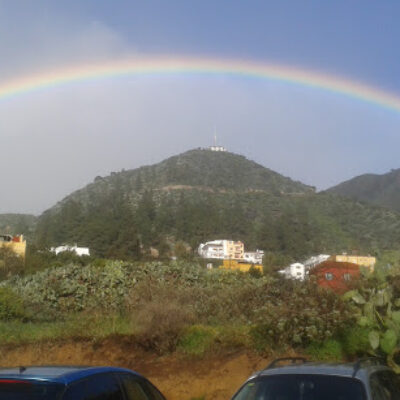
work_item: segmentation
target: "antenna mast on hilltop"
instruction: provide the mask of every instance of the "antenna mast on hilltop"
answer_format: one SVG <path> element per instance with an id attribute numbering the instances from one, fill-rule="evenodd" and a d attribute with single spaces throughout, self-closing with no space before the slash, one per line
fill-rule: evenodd
<path id="1" fill-rule="evenodd" d="M 224 152 L 227 150 L 224 147 L 220 146 L 217 145 L 217 129 L 215 125 L 214 130 L 214 145 L 209 148 L 212 151 L 220 151 Z"/>

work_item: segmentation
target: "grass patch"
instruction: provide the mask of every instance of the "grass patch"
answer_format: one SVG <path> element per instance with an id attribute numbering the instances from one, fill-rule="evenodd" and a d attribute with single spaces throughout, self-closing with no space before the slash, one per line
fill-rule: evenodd
<path id="1" fill-rule="evenodd" d="M 17 344 L 32 343 L 51 340 L 63 340 L 75 338 L 102 339 L 115 334 L 122 335 L 128 335 L 132 334 L 132 326 L 130 321 L 122 317 L 114 317 L 84 316 L 80 315 L 69 318 L 65 321 L 51 322 L 24 322 L 18 321 L 0 322 L 0 344 Z"/>
<path id="2" fill-rule="evenodd" d="M 200 325 L 195 325 L 186 329 L 182 335 L 179 341 L 178 345 L 178 349 L 182 352 L 189 355 L 196 356 L 201 356 L 205 354 L 213 345 L 217 336 L 217 332 L 214 328 L 206 326 Z"/>

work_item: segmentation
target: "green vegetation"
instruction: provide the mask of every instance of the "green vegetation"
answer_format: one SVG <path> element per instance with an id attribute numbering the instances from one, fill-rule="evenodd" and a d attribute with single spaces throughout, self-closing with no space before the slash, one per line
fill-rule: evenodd
<path id="1" fill-rule="evenodd" d="M 331 253 L 355 250 L 362 252 L 374 253 L 386 249 L 395 249 L 400 239 L 400 215 L 395 212 L 358 203 L 325 193 L 315 194 L 312 188 L 284 177 L 240 156 L 229 153 L 218 153 L 205 150 L 193 150 L 154 165 L 130 171 L 123 171 L 104 178 L 98 177 L 93 183 L 69 196 L 41 216 L 37 224 L 36 243 L 41 248 L 64 243 L 76 243 L 88 246 L 96 257 L 130 260 L 151 260 L 151 248 L 157 249 L 161 260 L 167 259 L 172 255 L 188 259 L 193 256 L 199 243 L 216 238 L 230 238 L 243 241 L 247 249 L 263 249 L 269 253 L 267 266 L 276 268 L 275 259 L 286 262 L 316 253 Z"/>
<path id="2" fill-rule="evenodd" d="M 334 193 L 354 200 L 363 202 L 388 208 L 400 212 L 400 168 L 381 175 L 371 174 L 365 174 L 349 180 L 329 189 L 328 192 Z"/>
<path id="3" fill-rule="evenodd" d="M 0 343 L 19 343 L 80 338 L 101 339 L 111 335 L 124 335 L 144 349 L 161 354 L 177 351 L 191 357 L 199 357 L 223 349 L 250 349 L 263 353 L 295 351 L 309 354 L 311 358 L 333 360 L 362 356 L 366 354 L 387 355 L 395 367 L 400 336 L 400 267 L 380 268 L 373 275 L 360 279 L 356 288 L 342 297 L 320 288 L 312 281 L 301 282 L 280 279 L 273 274 L 258 276 L 246 273 L 217 270 L 208 270 L 199 264 L 188 261 L 172 262 L 129 262 L 96 260 L 85 265 L 73 264 L 49 268 L 24 276 L 14 276 L 0 283 Z"/>
<path id="4" fill-rule="evenodd" d="M 304 348 L 314 341 L 323 341 L 338 334 L 341 329 L 351 324 L 355 317 L 349 313 L 350 305 L 341 301 L 335 294 L 320 289 L 311 282 L 305 283 L 280 280 L 267 276 L 255 277 L 250 274 L 217 270 L 209 271 L 199 265 L 187 262 L 153 263 L 133 263 L 111 261 L 82 265 L 71 265 L 51 268 L 26 276 L 15 276 L 0 284 L 5 295 L 0 298 L 0 304 L 7 311 L 11 304 L 24 304 L 23 314 L 14 311 L 0 315 L 3 321 L 12 320 L 11 324 L 0 324 L 0 341 L 32 341 L 73 337 L 101 337 L 110 334 L 128 335 L 143 348 L 162 354 L 177 350 L 192 356 L 201 356 L 215 348 L 254 348 L 263 353 L 269 353 L 272 344 L 275 349 Z M 14 333 L 7 339 L 9 325 L 14 328 Z"/>
<path id="5" fill-rule="evenodd" d="M 24 234 L 28 239 L 32 238 L 35 230 L 37 221 L 37 217 L 27 214 L 0 214 L 0 234 Z"/>

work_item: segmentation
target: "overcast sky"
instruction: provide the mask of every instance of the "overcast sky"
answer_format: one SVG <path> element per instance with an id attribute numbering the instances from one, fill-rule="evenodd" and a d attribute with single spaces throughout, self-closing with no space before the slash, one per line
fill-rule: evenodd
<path id="1" fill-rule="evenodd" d="M 96 176 L 153 163 L 187 150 L 212 144 L 215 125 L 220 143 L 230 151 L 242 154 L 286 176 L 323 189 L 366 172 L 383 173 L 400 166 L 400 113 L 335 94 L 299 86 L 235 76 L 175 75 L 171 76 L 110 78 L 72 84 L 20 95 L 0 101 L 0 158 L 2 166 L 0 212 L 26 212 L 39 214 L 71 192 L 91 182 Z M 64 2 L 51 0 L 0 0 L 0 86 L 16 78 L 90 62 L 98 63 L 134 56 L 202 57 L 275 63 L 312 70 L 356 80 L 400 95 L 400 58 L 398 40 L 400 36 L 400 3 L 396 0 L 377 1 L 217 0 L 156 0 L 137 1 L 69 0 Z"/>

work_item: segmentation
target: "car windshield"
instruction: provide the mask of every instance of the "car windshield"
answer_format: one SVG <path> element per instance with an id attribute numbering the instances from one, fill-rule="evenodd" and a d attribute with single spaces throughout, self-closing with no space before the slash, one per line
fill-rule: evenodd
<path id="1" fill-rule="evenodd" d="M 233 399 L 236 400 L 365 400 L 365 393 L 361 382 L 355 379 L 335 376 L 311 375 L 275 375 L 277 376 L 258 377 L 246 383 L 236 395 Z"/>
<path id="2" fill-rule="evenodd" d="M 0 399 L 15 400 L 58 400 L 63 389 L 63 386 L 61 385 L 49 383 L 35 383 L 24 381 L 8 380 L 4 379 L 0 381 Z"/>

